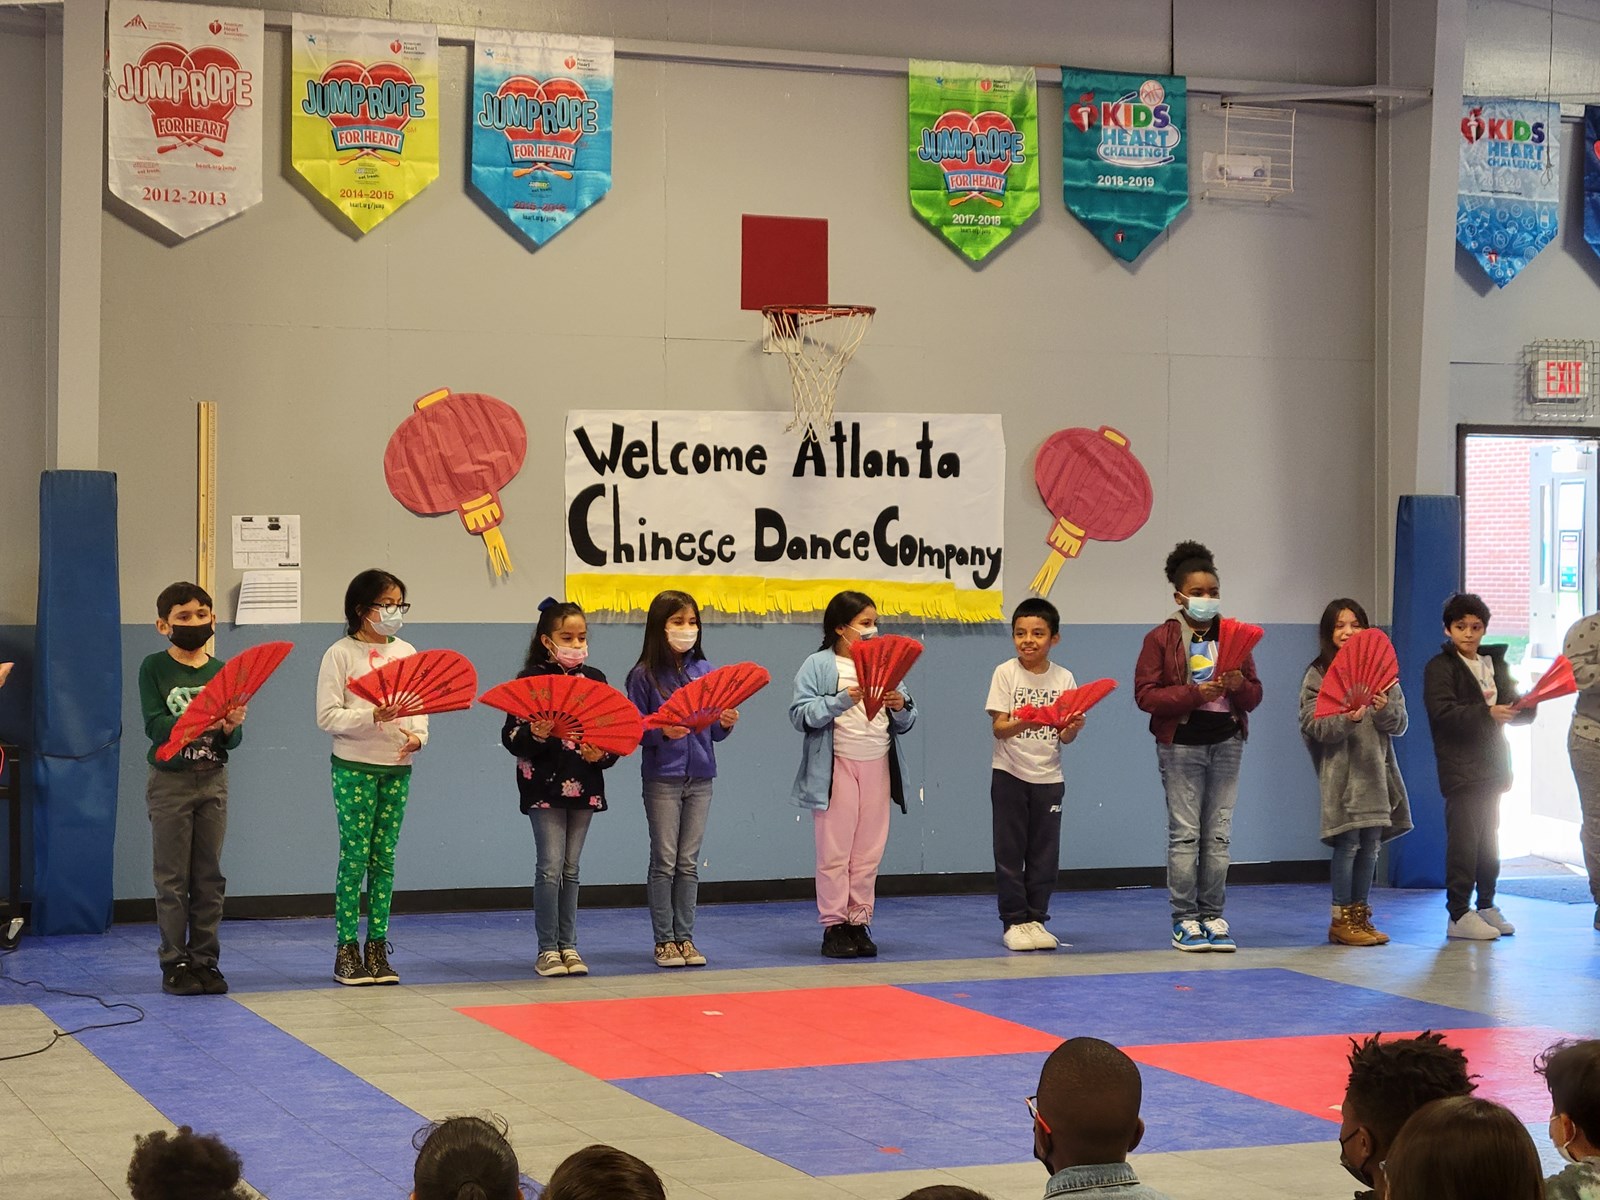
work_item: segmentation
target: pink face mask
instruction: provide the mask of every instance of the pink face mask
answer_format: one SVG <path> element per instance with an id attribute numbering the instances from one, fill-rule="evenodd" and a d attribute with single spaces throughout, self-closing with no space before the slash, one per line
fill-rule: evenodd
<path id="1" fill-rule="evenodd" d="M 577 647 L 555 646 L 553 650 L 553 656 L 556 662 L 565 670 L 571 671 L 579 667 L 585 662 L 588 655 L 587 647 Z"/>

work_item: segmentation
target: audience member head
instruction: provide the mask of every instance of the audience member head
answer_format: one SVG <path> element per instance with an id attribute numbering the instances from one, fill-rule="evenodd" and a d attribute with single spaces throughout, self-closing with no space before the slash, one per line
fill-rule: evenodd
<path id="1" fill-rule="evenodd" d="M 1527 1130 L 1513 1113 L 1497 1103 L 1472 1096 L 1452 1096 L 1427 1103 L 1408 1119 L 1396 1137 L 1383 1164 L 1388 1200 L 1544 1200 L 1544 1177 L 1538 1153 Z"/>
<path id="2" fill-rule="evenodd" d="M 1378 1034 L 1358 1043 L 1352 1038 L 1349 1076 L 1338 1135 L 1341 1163 L 1353 1177 L 1382 1194 L 1382 1179 L 1377 1170 L 1398 1133 L 1409 1117 L 1426 1103 L 1440 1098 L 1464 1096 L 1475 1090 L 1463 1051 L 1444 1042 L 1442 1035 L 1427 1030 L 1416 1037 L 1381 1040 Z"/>
<path id="3" fill-rule="evenodd" d="M 956 1185 L 930 1185 L 907 1193 L 901 1200 L 991 1200 L 985 1194 L 964 1186 Z"/>
<path id="4" fill-rule="evenodd" d="M 1145 1127 L 1139 1116 L 1142 1082 L 1136 1064 L 1119 1049 L 1097 1038 L 1079 1037 L 1064 1042 L 1045 1060 L 1033 1105 L 1035 1157 L 1053 1174 L 1071 1166 L 1120 1163 L 1141 1141 Z"/>
<path id="5" fill-rule="evenodd" d="M 542 1200 L 665 1200 L 664 1184 L 654 1170 L 637 1157 L 611 1146 L 591 1145 L 570 1155 L 553 1172 L 542 1194 Z"/>
<path id="6" fill-rule="evenodd" d="M 505 1123 L 497 1117 L 491 1120 L 473 1116 L 457 1116 L 423 1128 L 412 1139 L 418 1154 L 414 1168 L 412 1200 L 521 1200 L 520 1173 L 515 1153 L 507 1140 Z"/>
<path id="7" fill-rule="evenodd" d="M 194 1134 L 190 1126 L 180 1126 L 175 1133 L 157 1131 L 136 1138 L 136 1145 L 128 1167 L 127 1184 L 133 1200 L 243 1200 L 245 1193 L 240 1187 L 242 1164 L 238 1155 L 216 1137 Z"/>
<path id="8" fill-rule="evenodd" d="M 1548 1135 L 1562 1157 L 1570 1162 L 1600 1157 L 1600 1040 L 1557 1042 L 1539 1056 L 1535 1067 L 1544 1078 L 1551 1095 L 1552 1112 Z"/>

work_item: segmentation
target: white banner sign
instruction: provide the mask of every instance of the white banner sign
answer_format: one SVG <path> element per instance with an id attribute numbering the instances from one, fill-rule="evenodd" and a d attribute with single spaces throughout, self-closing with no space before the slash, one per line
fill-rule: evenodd
<path id="1" fill-rule="evenodd" d="M 107 156 L 109 186 L 114 195 L 184 238 L 256 205 L 262 198 L 262 130 L 260 93 L 263 53 L 262 12 L 184 4 L 112 0 L 110 6 Z"/>
<path id="2" fill-rule="evenodd" d="M 836 415 L 821 443 L 783 432 L 789 414 L 770 412 L 577 411 L 569 413 L 566 436 L 567 596 L 592 611 L 632 612 L 644 609 L 659 590 L 680 587 L 718 611 L 775 614 L 820 611 L 836 591 L 865 590 L 884 614 L 973 621 L 1000 619 L 1005 451 L 999 415 L 907 414 Z"/>

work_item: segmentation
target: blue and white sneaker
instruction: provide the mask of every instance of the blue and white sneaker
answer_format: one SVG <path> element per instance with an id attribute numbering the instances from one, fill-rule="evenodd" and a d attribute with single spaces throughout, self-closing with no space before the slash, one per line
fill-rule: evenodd
<path id="1" fill-rule="evenodd" d="M 1205 919 L 1200 922 L 1210 950 L 1217 952 L 1235 952 L 1238 946 L 1230 934 L 1228 924 L 1225 919 L 1218 917 Z"/>
<path id="2" fill-rule="evenodd" d="M 1180 951 L 1193 952 L 1209 952 L 1213 947 L 1199 921 L 1191 919 L 1174 922 L 1172 929 L 1172 945 Z"/>

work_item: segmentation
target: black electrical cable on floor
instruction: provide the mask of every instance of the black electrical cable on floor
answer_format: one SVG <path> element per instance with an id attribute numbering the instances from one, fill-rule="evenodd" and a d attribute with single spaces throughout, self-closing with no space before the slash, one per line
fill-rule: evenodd
<path id="1" fill-rule="evenodd" d="M 108 1002 L 97 995 L 55 988 L 36 980 L 17 978 L 4 973 L 3 960 L 17 952 L 13 949 L 0 954 L 0 978 L 24 988 L 34 986 L 52 995 L 91 1000 L 109 1012 L 119 1009 L 130 1009 L 137 1015 L 129 1019 L 85 1024 L 72 1029 L 54 1029 L 50 1041 L 35 1049 L 13 1054 L 0 1055 L 0 1062 L 13 1061 L 42 1054 L 55 1046 L 61 1039 L 75 1036 L 89 1031 L 115 1028 L 135 1024 L 145 1019 L 146 1013 L 141 1007 L 131 1002 Z"/>

